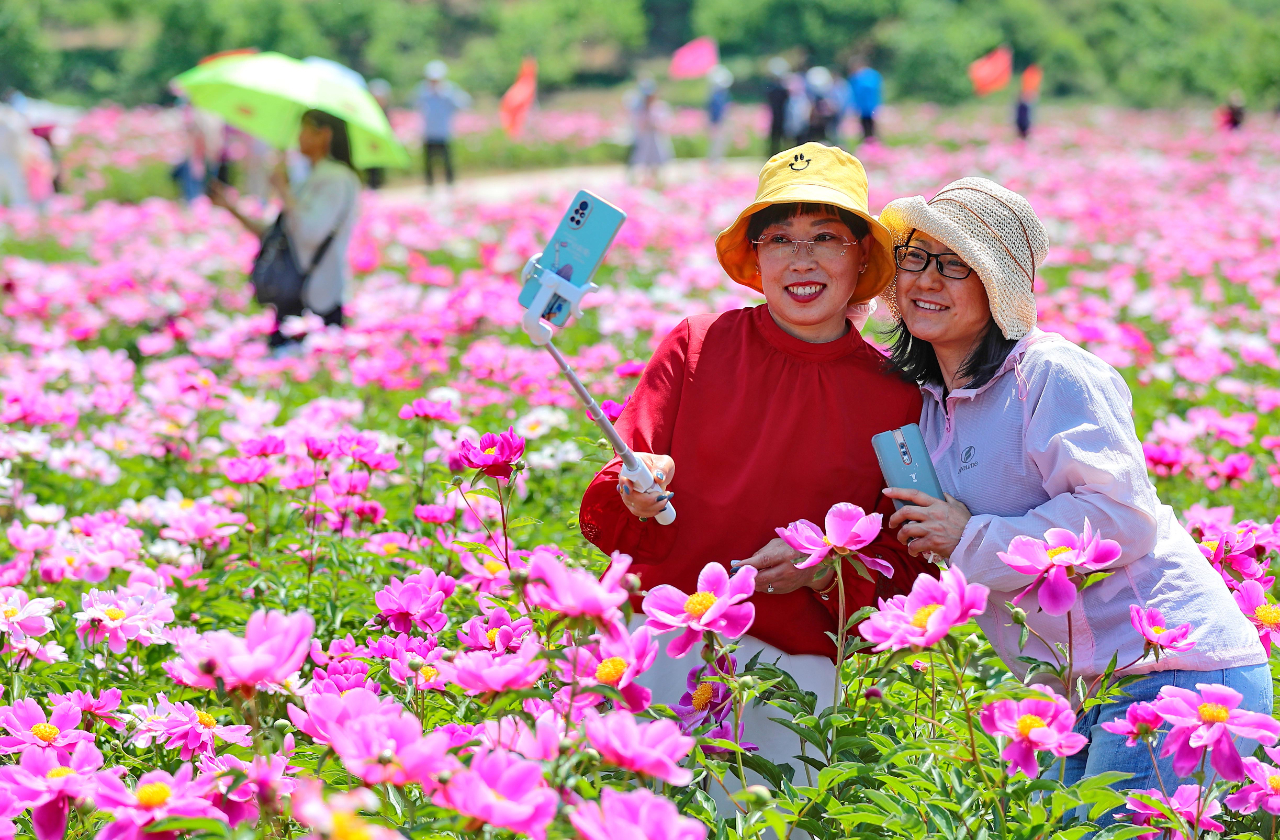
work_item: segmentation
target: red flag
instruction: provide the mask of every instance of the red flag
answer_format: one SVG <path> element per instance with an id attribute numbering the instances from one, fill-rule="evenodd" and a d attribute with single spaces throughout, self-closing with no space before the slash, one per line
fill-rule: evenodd
<path id="1" fill-rule="evenodd" d="M 1034 99 L 1039 94 L 1043 76 L 1043 72 L 1037 64 L 1032 64 L 1023 70 L 1021 81 L 1021 93 L 1025 97 Z"/>
<path id="2" fill-rule="evenodd" d="M 1002 45 L 969 64 L 968 73 L 977 95 L 985 96 L 1006 86 L 1012 77 L 1012 63 L 1013 55 L 1010 48 Z"/>
<path id="3" fill-rule="evenodd" d="M 516 137 L 522 132 L 527 116 L 536 96 L 537 84 L 537 61 L 531 57 L 525 57 L 517 78 L 513 84 L 504 94 L 500 102 L 499 115 L 502 128 L 512 137 Z"/>
<path id="4" fill-rule="evenodd" d="M 676 50 L 672 58 L 669 70 L 670 77 L 675 79 L 700 77 L 705 75 L 719 62 L 718 45 L 714 39 L 705 36 L 693 40 Z"/>

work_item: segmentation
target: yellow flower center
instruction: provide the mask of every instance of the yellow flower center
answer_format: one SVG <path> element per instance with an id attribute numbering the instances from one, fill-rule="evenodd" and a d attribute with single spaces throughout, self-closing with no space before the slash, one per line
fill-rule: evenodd
<path id="1" fill-rule="evenodd" d="M 1215 553 L 1219 545 L 1219 540 L 1207 540 L 1201 544 L 1211 552 L 1209 553 Z"/>
<path id="2" fill-rule="evenodd" d="M 167 802 L 171 794 L 171 790 L 169 786 L 163 783 L 150 783 L 137 787 L 136 796 L 139 806 L 150 809 L 160 807 Z"/>
<path id="3" fill-rule="evenodd" d="M 1046 723 L 1041 717 L 1031 714 L 1027 714 L 1020 717 L 1017 724 L 1019 735 L 1023 737 L 1029 737 L 1030 733 L 1036 729 L 1044 727 Z"/>
<path id="4" fill-rule="evenodd" d="M 1153 626 L 1149 629 L 1153 635 L 1158 635 L 1162 634 L 1166 632 L 1166 628 L 1159 626 Z"/>
<path id="5" fill-rule="evenodd" d="M 692 694 L 691 701 L 695 710 L 700 711 L 705 711 L 709 706 L 712 700 L 714 690 L 712 684 L 707 682 L 701 682 Z"/>
<path id="6" fill-rule="evenodd" d="M 382 546 L 384 556 L 394 555 L 398 553 L 399 547 L 396 543 L 387 543 Z"/>
<path id="7" fill-rule="evenodd" d="M 695 618 L 700 618 L 716 603 L 717 597 L 712 593 L 703 591 L 699 591 L 688 597 L 684 605 L 684 611 L 691 616 Z"/>
<path id="8" fill-rule="evenodd" d="M 496 449 L 496 445 L 482 450 L 484 454 L 490 455 L 494 454 Z"/>
<path id="9" fill-rule="evenodd" d="M 197 711 L 196 715 L 199 723 L 206 728 L 214 728 L 216 725 L 216 719 L 211 715 L 203 711 Z"/>
<path id="10" fill-rule="evenodd" d="M 58 727 L 48 723 L 36 723 L 30 730 L 37 738 L 46 743 L 52 743 L 60 734 Z"/>
<path id="11" fill-rule="evenodd" d="M 1047 554 L 1050 559 L 1056 558 L 1057 556 L 1072 550 L 1066 546 L 1057 546 L 1047 550 Z"/>
<path id="12" fill-rule="evenodd" d="M 334 811 L 331 816 L 332 822 L 332 829 L 329 834 L 331 840 L 370 840 L 372 833 L 367 823 L 354 814 L 338 811 Z"/>
<path id="13" fill-rule="evenodd" d="M 195 507 L 195 501 L 191 499 L 183 499 L 179 504 L 180 509 L 186 510 Z"/>
<path id="14" fill-rule="evenodd" d="M 105 616 L 110 620 L 115 621 L 119 621 L 125 618 L 125 612 L 119 608 L 111 607 L 104 610 Z"/>
<path id="15" fill-rule="evenodd" d="M 1276 775 L 1268 778 L 1268 787 L 1271 793 L 1276 794 L 1280 794 L 1280 775 Z"/>
<path id="16" fill-rule="evenodd" d="M 3 613 L 4 619 L 10 619 L 14 617 L 18 614 L 19 610 L 17 608 L 9 607 L 4 609 Z"/>
<path id="17" fill-rule="evenodd" d="M 1203 703 L 1198 708 L 1198 712 L 1203 722 L 1210 723 L 1221 723 L 1226 722 L 1229 718 L 1229 710 L 1224 705 L 1213 703 Z"/>
<path id="18" fill-rule="evenodd" d="M 911 622 L 911 626 L 917 629 L 925 629 L 929 619 L 932 615 L 942 608 L 942 604 L 929 604 L 917 610 L 914 615 Z"/>
<path id="19" fill-rule="evenodd" d="M 487 642 L 490 647 L 494 646 L 497 637 L 501 628 L 494 628 L 487 631 L 486 636 Z"/>
<path id="20" fill-rule="evenodd" d="M 596 680 L 602 683 L 616 686 L 624 674 L 627 668 L 627 663 L 623 658 L 614 656 L 603 660 L 596 670 L 595 676 Z"/>
<path id="21" fill-rule="evenodd" d="M 431 682 L 437 679 L 439 675 L 438 669 L 429 665 L 424 665 L 419 672 L 421 679 L 426 681 Z"/>
<path id="22" fill-rule="evenodd" d="M 492 559 L 484 562 L 483 566 L 484 570 L 490 574 L 497 575 L 507 568 L 500 562 Z"/>
<path id="23" fill-rule="evenodd" d="M 1269 627 L 1274 627 L 1280 623 L 1280 606 L 1268 603 L 1261 605 L 1256 609 L 1254 614 L 1258 621 Z"/>
<path id="24" fill-rule="evenodd" d="M 53 779 L 63 778 L 68 776 L 75 775 L 75 771 L 68 767 L 55 767 L 47 773 L 46 778 Z"/>

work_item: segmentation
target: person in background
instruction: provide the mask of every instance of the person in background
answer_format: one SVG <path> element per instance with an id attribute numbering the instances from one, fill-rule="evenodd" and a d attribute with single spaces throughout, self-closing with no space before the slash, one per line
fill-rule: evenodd
<path id="1" fill-rule="evenodd" d="M 833 75 L 826 67 L 814 66 L 806 72 L 804 79 L 810 104 L 807 127 L 803 136 L 803 142 L 818 142 L 827 145 L 831 144 L 840 113 L 840 108 L 836 100 Z"/>
<path id="2" fill-rule="evenodd" d="M 424 67 L 425 80 L 418 88 L 416 99 L 417 107 L 423 121 L 424 141 L 424 169 L 426 185 L 433 186 L 435 162 L 437 158 L 441 161 L 446 182 L 451 185 L 454 181 L 451 151 L 454 115 L 460 110 L 468 108 L 471 102 L 471 97 L 447 79 L 448 67 L 442 60 L 433 60 Z"/>
<path id="3" fill-rule="evenodd" d="M 26 206 L 30 201 L 24 164 L 28 139 L 31 135 L 29 124 L 16 108 L 0 102 L 0 206 L 19 207 Z"/>
<path id="4" fill-rule="evenodd" d="M 327 249 L 307 280 L 296 305 L 277 310 L 275 331 L 268 341 L 274 350 L 286 350 L 298 342 L 281 334 L 280 327 L 285 318 L 309 311 L 319 316 L 326 325 L 343 326 L 342 306 L 350 275 L 348 248 L 359 210 L 360 180 L 352 164 L 349 138 L 345 122 L 323 111 L 309 110 L 302 116 L 298 146 L 311 165 L 306 180 L 295 190 L 291 187 L 284 167 L 280 166 L 272 173 L 271 186 L 281 199 L 287 236 L 293 248 L 298 265 L 304 272 L 312 263 L 321 245 L 332 236 Z M 226 209 L 251 232 L 262 238 L 269 226 L 266 222 L 247 216 L 230 199 L 220 182 L 210 184 L 210 198 L 214 204 Z"/>
<path id="5" fill-rule="evenodd" d="M 776 55 L 768 61 L 770 80 L 766 88 L 765 95 L 770 114 L 770 123 L 767 153 L 770 158 L 783 149 L 788 108 L 789 93 L 786 81 L 791 69 L 786 59 Z"/>
<path id="6" fill-rule="evenodd" d="M 733 74 L 723 65 L 718 64 L 709 72 L 710 92 L 707 104 L 708 126 L 708 166 L 713 172 L 718 171 L 719 165 L 723 160 L 728 139 L 728 113 L 731 102 L 730 89 L 734 80 Z"/>
<path id="7" fill-rule="evenodd" d="M 790 73 L 786 80 L 788 95 L 784 132 L 784 139 L 787 145 L 797 145 L 808 131 L 811 102 L 803 75 L 799 73 Z"/>
<path id="8" fill-rule="evenodd" d="M 1025 141 L 1028 137 L 1032 123 L 1031 112 L 1031 103 L 1030 98 L 1023 94 L 1018 96 L 1015 112 L 1015 125 L 1020 139 Z"/>
<path id="9" fill-rule="evenodd" d="M 876 137 L 875 115 L 882 101 L 882 78 L 880 73 L 860 59 L 849 79 L 853 107 L 857 113 L 861 124 L 863 143 Z"/>
<path id="10" fill-rule="evenodd" d="M 375 78 L 368 83 L 370 93 L 389 119 L 389 108 L 392 91 L 391 85 L 387 80 L 380 78 Z M 367 183 L 370 189 L 378 190 L 385 182 L 385 169 L 381 167 L 368 168 L 366 173 Z"/>
<path id="11" fill-rule="evenodd" d="M 661 166 L 673 157 L 673 149 L 668 133 L 669 106 L 657 96 L 656 85 L 650 78 L 640 83 L 640 97 L 632 112 L 634 144 L 630 160 L 631 169 L 642 169 L 644 183 L 652 187 L 659 187 Z"/>
<path id="12" fill-rule="evenodd" d="M 1246 113 L 1244 93 L 1237 88 L 1230 94 L 1227 104 L 1220 110 L 1220 121 L 1223 128 L 1233 131 L 1241 128 L 1245 120 Z"/>

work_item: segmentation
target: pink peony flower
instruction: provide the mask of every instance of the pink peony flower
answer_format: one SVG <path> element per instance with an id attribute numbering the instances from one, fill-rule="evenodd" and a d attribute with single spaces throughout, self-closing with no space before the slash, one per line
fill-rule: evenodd
<path id="1" fill-rule="evenodd" d="M 476 753 L 469 767 L 453 774 L 446 785 L 435 797 L 435 804 L 451 809 L 485 823 L 539 840 L 545 839 L 547 827 L 554 818 L 559 802 L 558 794 L 548 787 L 539 764 L 505 751 L 482 751 Z"/>
<path id="2" fill-rule="evenodd" d="M 485 649 L 500 653 L 504 653 L 518 646 L 532 629 L 532 621 L 524 615 L 513 621 L 507 610 L 499 607 L 488 611 L 484 616 L 476 616 L 469 620 L 457 634 L 458 641 L 469 649 Z"/>
<path id="3" fill-rule="evenodd" d="M 620 606 L 629 596 L 620 584 L 631 563 L 629 556 L 615 552 L 609 567 L 601 578 L 584 569 L 569 569 L 561 558 L 549 551 L 539 549 L 533 552 L 528 563 L 528 582 L 524 594 L 531 604 L 568 616 L 585 616 L 610 625 L 621 620 Z"/>
<path id="4" fill-rule="evenodd" d="M 695 739 L 684 735 L 674 721 L 663 719 L 641 724 L 630 712 L 620 710 L 602 716 L 592 710 L 586 714 L 584 726 L 588 740 L 599 753 L 605 763 L 681 786 L 686 785 L 692 780 L 692 771 L 677 765 L 694 747 Z"/>
<path id="5" fill-rule="evenodd" d="M 706 632 L 717 633 L 729 639 L 740 638 L 754 621 L 754 605 L 744 602 L 754 595 L 756 568 L 746 565 L 730 578 L 724 567 L 718 563 L 709 563 L 700 571 L 697 591 L 689 596 L 669 584 L 659 585 L 646 594 L 641 608 L 648 618 L 647 626 L 659 634 L 683 628 L 683 632 L 672 639 L 667 648 L 668 656 L 682 658 Z"/>
<path id="6" fill-rule="evenodd" d="M 868 567 L 890 578 L 894 573 L 893 567 L 879 558 L 863 556 L 857 551 L 872 542 L 882 530 L 882 517 L 880 513 L 865 514 L 861 507 L 848 503 L 838 503 L 829 510 L 825 518 L 826 534 L 816 524 L 804 519 L 792 523 L 786 528 L 775 528 L 776 533 L 792 548 L 809 555 L 808 559 L 794 564 L 801 570 L 821 563 L 831 551 L 842 557 L 854 554 Z"/>
<path id="7" fill-rule="evenodd" d="M 74 803 L 92 801 L 103 776 L 114 779 L 124 772 L 124 767 L 114 768 L 110 771 L 102 772 L 103 756 L 88 740 L 77 743 L 66 764 L 59 761 L 55 751 L 34 749 L 23 752 L 19 765 L 9 768 L 8 789 L 32 809 L 32 824 L 37 840 L 62 840 L 65 834 L 69 809 Z"/>
<path id="8" fill-rule="evenodd" d="M 192 780 L 193 771 L 190 764 L 183 764 L 174 775 L 157 770 L 142 774 L 135 789 L 129 790 L 119 779 L 102 775 L 96 798 L 98 809 L 111 812 L 116 820 L 101 830 L 96 840 L 158 840 L 166 835 L 148 834 L 145 828 L 153 823 L 172 817 L 210 818 L 225 822 L 225 816 L 205 798 L 209 785 L 206 779 Z"/>
<path id="9" fill-rule="evenodd" d="M 1194 647 L 1196 642 L 1186 641 L 1193 628 L 1188 622 L 1175 628 L 1166 628 L 1166 620 L 1158 608 L 1144 608 L 1133 603 L 1130 608 L 1132 626 L 1144 638 L 1147 650 L 1153 650 L 1158 660 L 1162 651 L 1184 652 Z"/>
<path id="10" fill-rule="evenodd" d="M 998 553 L 999 558 L 1016 571 L 1035 578 L 1025 590 L 1013 599 L 1015 604 L 1039 586 L 1039 606 L 1050 615 L 1065 615 L 1074 604 L 1077 596 L 1076 571 L 1093 572 L 1106 567 L 1119 558 L 1121 549 L 1119 543 L 1101 538 L 1093 533 L 1090 524 L 1086 518 L 1083 533 L 1078 536 L 1064 529 L 1051 529 L 1045 533 L 1045 542 L 1024 536 L 1014 537 L 1007 552 Z"/>
<path id="11" fill-rule="evenodd" d="M 568 818 L 583 840 L 706 840 L 707 828 L 701 821 L 681 815 L 674 803 L 643 788 L 624 793 L 607 787 L 601 791 L 599 802 L 586 801 L 579 805 Z"/>
<path id="12" fill-rule="evenodd" d="M 480 734 L 483 748 L 512 750 L 528 759 L 536 761 L 553 761 L 560 756 L 560 745 L 567 735 L 563 717 L 548 709 L 538 716 L 532 729 L 522 718 L 513 715 L 495 720 L 486 720 Z"/>
<path id="13" fill-rule="evenodd" d="M 926 573 L 920 575 L 914 583 L 910 594 L 893 596 L 889 601 L 879 600 L 879 610 L 858 626 L 858 631 L 865 640 L 876 643 L 875 652 L 908 647 L 919 649 L 931 646 L 947 635 L 950 630 L 984 611 L 989 592 L 988 588 L 979 584 L 968 584 L 961 570 L 953 567 L 942 571 L 940 580 Z"/>
<path id="14" fill-rule="evenodd" d="M 397 712 L 364 716 L 350 720 L 334 732 L 331 745 L 348 771 L 369 785 L 388 784 L 400 786 L 416 782 L 430 788 L 439 774 L 454 771 L 458 765 L 457 759 L 447 752 L 451 742 L 447 735 L 436 733 L 423 737 L 421 723 L 417 717 L 401 709 Z"/>
<path id="15" fill-rule="evenodd" d="M 1210 765 L 1227 781 L 1240 781 L 1246 776 L 1243 764 L 1232 736 L 1255 740 L 1265 745 L 1275 744 L 1280 733 L 1280 722 L 1265 714 L 1237 709 L 1243 698 L 1241 694 L 1226 686 L 1210 684 L 1197 684 L 1198 693 L 1173 686 L 1164 686 L 1152 706 L 1172 727 L 1165 739 L 1161 757 L 1174 756 L 1173 770 L 1180 777 L 1190 776 L 1196 769 L 1208 748 Z"/>
<path id="16" fill-rule="evenodd" d="M 382 805 L 376 793 L 366 788 L 357 788 L 347 792 L 331 794 L 326 801 L 323 783 L 319 779 L 299 780 L 291 798 L 292 819 L 313 831 L 302 840 L 323 840 L 340 837 L 364 840 L 402 840 L 403 835 L 394 830 L 360 818 L 358 811 L 377 812 Z"/>
<path id="17" fill-rule="evenodd" d="M 1128 736 L 1126 746 L 1134 748 L 1140 740 L 1154 743 L 1159 727 L 1164 723 L 1164 719 L 1149 702 L 1132 703 L 1127 707 L 1125 719 L 1101 723 L 1102 728 L 1110 733 Z"/>
<path id="18" fill-rule="evenodd" d="M 449 401 L 435 402 L 423 398 L 419 398 L 402 406 L 399 410 L 398 415 L 400 419 L 407 420 L 418 418 L 449 423 L 458 423 L 462 419 Z"/>
<path id="19" fill-rule="evenodd" d="M 1244 580 L 1233 593 L 1233 597 L 1241 610 L 1254 626 L 1269 657 L 1274 643 L 1280 640 L 1280 606 L 1268 602 L 1264 586 L 1255 580 Z"/>
<path id="20" fill-rule="evenodd" d="M 453 593 L 457 583 L 452 577 L 442 574 L 438 576 L 433 570 L 427 570 L 419 574 L 410 575 L 402 582 L 393 577 L 387 586 L 375 594 L 375 603 L 381 611 L 380 619 L 396 632 L 409 633 L 415 628 L 423 632 L 439 632 L 446 625 L 448 618 L 441 610 L 443 603 Z"/>
<path id="21" fill-rule="evenodd" d="M 49 616 L 55 604 L 54 598 L 43 598 L 29 599 L 25 592 L 19 589 L 6 588 L 0 591 L 0 633 L 11 639 L 19 641 L 29 637 L 39 637 L 51 631 L 54 625 Z"/>
<path id="22" fill-rule="evenodd" d="M 291 704 L 287 708 L 289 718 L 298 729 L 320 744 L 329 745 L 339 731 L 354 721 L 362 718 L 397 714 L 401 708 L 394 698 L 380 698 L 372 691 L 362 688 L 355 688 L 339 694 L 319 694 L 308 696 L 305 701 L 305 711 Z"/>
<path id="23" fill-rule="evenodd" d="M 470 694 L 486 694 L 492 692 L 518 690 L 532 687 L 547 669 L 547 662 L 536 658 L 543 649 L 535 637 L 529 635 L 514 654 L 499 654 L 486 650 L 480 650 L 460 653 L 449 663 L 441 662 L 439 666 L 441 677 L 447 681 L 461 686 Z"/>
<path id="24" fill-rule="evenodd" d="M 216 678 L 221 678 L 227 690 L 237 689 L 249 696 L 262 684 L 281 685 L 299 670 L 309 651 L 310 637 L 315 625 L 309 614 L 302 611 L 289 615 L 275 611 L 258 610 L 253 613 L 246 626 L 244 638 L 225 631 L 214 631 L 206 633 L 194 640 L 178 646 L 180 657 L 165 663 L 165 670 L 181 684 L 210 690 L 216 688 Z"/>
<path id="25" fill-rule="evenodd" d="M 1196 785 L 1182 785 L 1167 799 L 1159 789 L 1131 790 L 1125 805 L 1133 812 L 1132 823 L 1137 826 L 1151 826 L 1153 822 L 1166 823 L 1168 819 L 1160 810 L 1137 799 L 1134 794 L 1144 795 L 1162 803 L 1192 826 L 1194 835 L 1198 837 L 1200 830 L 1221 832 L 1225 827 L 1211 818 L 1222 812 L 1222 803 L 1211 797 L 1205 797 L 1207 801 L 1201 801 L 1201 788 Z M 1175 829 L 1168 831 L 1169 840 L 1192 840 L 1185 832 Z M 1154 838 L 1166 833 L 1164 829 L 1153 830 L 1138 836 L 1144 838 Z"/>
<path id="26" fill-rule="evenodd" d="M 93 590 L 81 595 L 82 610 L 74 615 L 77 622 L 76 633 L 84 644 L 91 645 L 106 641 L 109 649 L 116 654 L 125 653 L 129 641 L 135 641 L 144 646 L 163 641 L 162 634 L 165 625 L 174 620 L 173 605 L 177 599 L 158 588 L 150 588 L 144 591 L 116 593 Z"/>
<path id="27" fill-rule="evenodd" d="M 104 689 L 97 699 L 91 694 L 77 690 L 64 694 L 50 694 L 49 698 L 52 703 L 59 705 L 66 703 L 78 708 L 82 713 L 98 719 L 112 729 L 121 730 L 125 728 L 123 722 L 111 713 L 120 707 L 122 694 L 121 689 Z"/>
<path id="28" fill-rule="evenodd" d="M 171 749 L 177 747 L 180 751 L 180 757 L 184 762 L 197 755 L 213 755 L 215 751 L 215 738 L 229 744 L 248 746 L 252 745 L 251 727 L 244 725 L 222 725 L 212 715 L 197 709 L 188 702 L 171 704 L 169 715 L 157 721 L 161 734 L 157 740 L 164 740 L 164 746 Z"/>
<path id="29" fill-rule="evenodd" d="M 1039 770 L 1036 751 L 1047 750 L 1059 757 L 1068 756 L 1077 752 L 1087 744 L 1087 737 L 1071 731 L 1076 721 L 1069 702 L 1045 686 L 1031 686 L 1045 695 L 1022 700 L 1001 700 L 986 704 L 980 711 L 980 724 L 989 735 L 1007 737 L 1010 741 L 1001 752 L 1001 758 L 1009 762 L 1008 770 L 1011 774 L 1020 771 L 1030 778 L 1036 778 Z"/>
<path id="30" fill-rule="evenodd" d="M 1226 807 L 1243 814 L 1250 814 L 1260 809 L 1274 815 L 1280 815 L 1280 768 L 1265 764 L 1251 757 L 1244 757 L 1243 762 L 1246 774 L 1251 782 L 1230 794 L 1225 800 Z"/>
<path id="31" fill-rule="evenodd" d="M 512 464 L 524 454 L 525 440 L 515 433 L 513 427 L 498 435 L 488 433 L 482 434 L 478 446 L 463 438 L 460 443 L 460 459 L 467 468 L 482 470 L 486 475 L 504 479 L 509 478 L 513 471 Z"/>
<path id="32" fill-rule="evenodd" d="M 271 470 L 271 465 L 269 461 L 259 458 L 234 458 L 228 460 L 224 465 L 223 471 L 225 476 L 235 484 L 253 484 L 261 482 Z"/>
<path id="33" fill-rule="evenodd" d="M 414 506 L 414 516 L 420 521 L 427 524 L 442 524 L 452 522 L 456 517 L 458 510 L 455 506 L 432 504 Z"/>
<path id="34" fill-rule="evenodd" d="M 90 732 L 78 729 L 81 719 L 81 714 L 78 708 L 70 704 L 59 704 L 48 717 L 36 701 L 28 697 L 16 701 L 12 706 L 0 707 L 0 724 L 11 734 L 0 737 L 0 753 L 13 753 L 32 748 L 54 751 L 60 759 L 68 760 L 72 750 L 77 743 L 85 741 L 92 742 L 94 737 Z"/>

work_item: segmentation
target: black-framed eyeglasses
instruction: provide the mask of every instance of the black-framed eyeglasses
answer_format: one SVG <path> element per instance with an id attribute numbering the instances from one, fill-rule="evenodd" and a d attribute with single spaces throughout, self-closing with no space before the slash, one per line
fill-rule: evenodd
<path id="1" fill-rule="evenodd" d="M 843 256 L 851 245 L 856 244 L 857 240 L 850 240 L 829 232 L 821 232 L 810 240 L 794 239 L 781 233 L 764 236 L 760 239 L 750 241 L 758 247 L 760 256 L 769 259 L 784 259 L 795 255 L 802 244 L 807 246 L 809 255 L 821 261 L 835 259 Z"/>
<path id="2" fill-rule="evenodd" d="M 964 260 L 954 253 L 933 253 L 917 246 L 909 245 L 900 245 L 894 248 L 896 264 L 903 270 L 915 273 L 922 272 L 927 269 L 930 260 L 936 261 L 938 272 L 943 277 L 960 280 L 968 278 L 974 270 Z"/>

